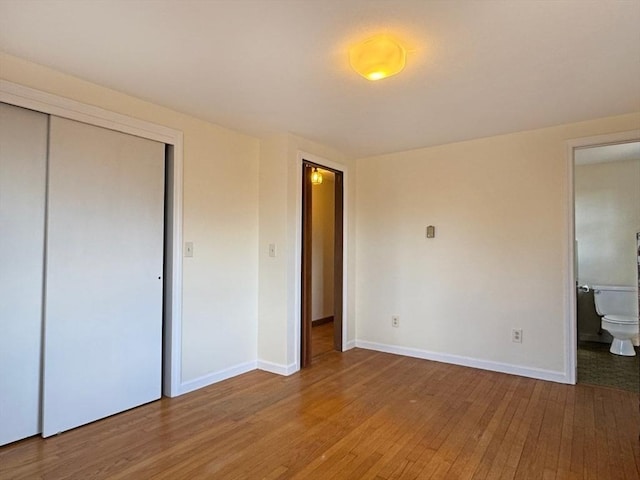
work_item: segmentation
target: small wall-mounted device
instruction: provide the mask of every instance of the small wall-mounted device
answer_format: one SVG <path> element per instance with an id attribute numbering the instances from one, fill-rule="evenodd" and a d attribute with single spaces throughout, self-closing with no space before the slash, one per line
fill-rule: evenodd
<path id="1" fill-rule="evenodd" d="M 426 238 L 434 238 L 435 236 L 435 226 L 431 225 L 426 227 Z"/>

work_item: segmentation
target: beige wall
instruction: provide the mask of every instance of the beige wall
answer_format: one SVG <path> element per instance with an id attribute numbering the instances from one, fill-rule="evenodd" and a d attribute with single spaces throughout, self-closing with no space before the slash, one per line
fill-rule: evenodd
<path id="1" fill-rule="evenodd" d="M 355 329 L 355 242 L 353 236 L 355 228 L 355 165 L 344 154 L 325 146 L 288 133 L 262 139 L 260 144 L 259 241 L 259 305 L 258 358 L 260 367 L 281 373 L 290 373 L 296 370 L 299 357 L 299 339 L 295 336 L 299 328 L 299 267 L 300 263 L 301 169 L 300 154 L 305 153 L 341 166 L 345 169 L 345 207 L 347 218 L 345 251 L 348 263 L 345 275 L 348 302 L 345 314 L 349 340 L 353 340 Z M 278 256 L 274 258 L 268 256 L 269 243 L 277 243 Z"/>
<path id="2" fill-rule="evenodd" d="M 637 283 L 636 233 L 640 231 L 640 158 L 638 160 L 581 165 L 575 167 L 575 203 L 576 237 L 578 244 L 578 280 L 580 284 L 628 285 L 633 286 Z"/>
<path id="3" fill-rule="evenodd" d="M 568 296 L 576 293 L 567 289 L 568 245 L 569 166 L 566 140 L 634 129 L 640 124 L 640 115 L 635 114 L 476 140 L 358 160 L 356 244 L 357 254 L 356 277 L 357 340 L 361 342 L 398 347 L 424 356 L 425 352 L 464 362 L 546 375 L 555 379 L 565 375 L 565 332 Z M 511 328 L 523 328 L 523 344 L 511 342 Z M 436 225 L 436 239 L 425 239 L 425 225 Z M 395 314 L 400 315 L 400 328 L 392 328 L 390 317 Z"/>
<path id="4" fill-rule="evenodd" d="M 176 129 L 184 132 L 184 204 L 183 231 L 185 240 L 194 242 L 194 257 L 183 259 L 182 381 L 186 382 L 256 360 L 258 264 L 257 259 L 258 215 L 258 140 L 200 120 L 5 54 L 0 54 L 0 78 L 119 113 Z"/>
<path id="5" fill-rule="evenodd" d="M 184 135 L 184 240 L 194 242 L 195 256 L 184 261 L 182 381 L 188 381 L 252 361 L 282 372 L 292 372 L 298 359 L 296 330 L 299 317 L 298 286 L 300 151 L 344 166 L 346 173 L 345 197 L 346 225 L 347 340 L 351 346 L 356 338 L 368 342 L 553 372 L 564 372 L 566 299 L 575 292 L 566 285 L 568 258 L 568 165 L 565 146 L 568 139 L 635 129 L 640 125 L 640 114 L 616 117 L 351 161 L 338 151 L 288 133 L 259 140 L 4 54 L 0 56 L 0 78 L 183 131 Z M 520 345 L 510 341 L 511 328 L 523 328 L 525 341 Z M 424 239 L 424 226 L 436 224 L 436 239 Z M 278 256 L 268 257 L 268 244 L 277 243 Z M 400 328 L 392 329 L 390 316 L 401 315 Z"/>
<path id="6" fill-rule="evenodd" d="M 333 316 L 333 312 L 334 236 L 335 202 L 334 194 L 334 174 L 326 171 L 323 175 L 323 183 L 312 187 L 312 296 L 311 319 L 316 320 Z"/>
<path id="7" fill-rule="evenodd" d="M 288 275 L 288 252 L 292 247 L 288 245 L 286 212 L 288 207 L 287 185 L 288 179 L 288 149 L 289 139 L 287 135 L 277 135 L 260 141 L 259 198 L 259 308 L 258 337 L 258 359 L 273 365 L 287 366 L 288 333 L 287 329 L 288 303 L 287 287 Z M 269 247 L 272 243 L 276 245 L 276 257 L 268 256 Z"/>

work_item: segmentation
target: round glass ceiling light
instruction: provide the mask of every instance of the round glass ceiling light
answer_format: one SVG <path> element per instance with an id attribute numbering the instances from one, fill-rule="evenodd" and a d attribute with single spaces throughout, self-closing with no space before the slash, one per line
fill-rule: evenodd
<path id="1" fill-rule="evenodd" d="M 394 39 L 388 35 L 384 34 L 380 34 L 369 38 L 358 44 L 350 48 L 349 53 L 350 66 L 358 73 L 369 80 L 373 81 L 388 77 L 396 74 L 404 69 L 406 61 L 406 49 Z"/>

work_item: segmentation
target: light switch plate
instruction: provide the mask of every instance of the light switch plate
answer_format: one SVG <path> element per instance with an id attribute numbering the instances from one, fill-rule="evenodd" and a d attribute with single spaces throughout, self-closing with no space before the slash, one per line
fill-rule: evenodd
<path id="1" fill-rule="evenodd" d="M 185 242 L 184 255 L 186 257 L 193 257 L 193 242 Z"/>

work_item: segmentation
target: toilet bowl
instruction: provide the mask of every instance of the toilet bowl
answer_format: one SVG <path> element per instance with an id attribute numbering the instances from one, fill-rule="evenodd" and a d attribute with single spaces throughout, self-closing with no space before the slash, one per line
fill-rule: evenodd
<path id="1" fill-rule="evenodd" d="M 598 314 L 602 317 L 601 324 L 602 329 L 607 331 L 614 337 L 610 349 L 611 353 L 624 356 L 635 356 L 636 354 L 632 341 L 639 333 L 638 308 L 638 299 L 635 287 L 604 285 L 593 285 L 595 307 Z"/>

